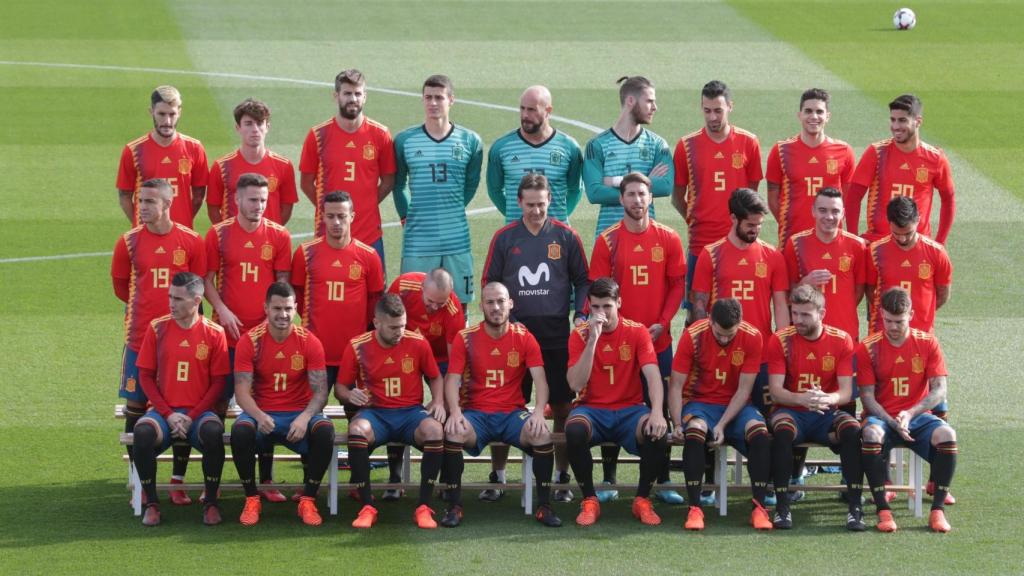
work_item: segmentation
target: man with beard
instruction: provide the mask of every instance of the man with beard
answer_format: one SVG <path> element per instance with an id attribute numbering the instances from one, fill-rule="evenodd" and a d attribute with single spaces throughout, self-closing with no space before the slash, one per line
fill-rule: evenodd
<path id="1" fill-rule="evenodd" d="M 352 199 L 353 214 L 359 214 L 352 226 L 352 238 L 374 247 L 383 263 L 384 259 L 380 214 L 378 204 L 386 198 L 394 186 L 395 162 L 392 138 L 386 126 L 364 116 L 363 109 L 366 98 L 365 76 L 359 70 L 350 69 L 340 72 L 335 79 L 334 99 L 339 109 L 335 117 L 312 128 L 304 141 L 300 162 L 300 187 L 315 207 L 314 236 L 324 236 L 323 197 L 331 191 L 347 191 Z"/>
<path id="2" fill-rule="evenodd" d="M 191 228 L 205 196 L 208 179 L 208 168 L 205 150 L 198 140 L 177 132 L 176 128 L 180 118 L 182 101 L 179 91 L 172 86 L 164 85 L 156 88 L 151 95 L 151 106 L 149 110 L 153 123 L 153 130 L 126 145 L 122 152 L 116 185 L 118 189 L 120 206 L 134 228 L 139 222 L 139 200 L 138 193 L 144 182 L 153 179 L 166 179 L 173 191 L 173 201 L 171 207 L 171 220 Z"/>
<path id="3" fill-rule="evenodd" d="M 850 531 L 865 531 L 860 501 L 862 488 L 860 425 L 852 414 L 837 409 L 852 399 L 853 341 L 845 331 L 823 324 L 825 298 L 821 292 L 806 284 L 796 287 L 790 297 L 791 313 L 794 324 L 777 331 L 769 340 L 763 356 L 768 365 L 769 387 L 775 407 L 770 420 L 773 433 L 772 450 L 772 466 L 777 503 L 773 526 L 780 529 L 792 528 L 789 486 L 795 443 L 814 442 L 838 447 L 847 487 L 848 511 L 846 526 Z"/>
<path id="4" fill-rule="evenodd" d="M 550 434 L 541 409 L 528 413 L 521 383 L 526 373 L 531 373 L 537 390 L 537 406 L 546 404 L 548 391 L 540 348 L 535 338 L 522 324 L 509 322 L 513 303 L 505 286 L 497 281 L 483 286 L 480 307 L 485 319 L 478 325 L 461 330 L 452 344 L 448 373 L 445 382 L 445 393 L 449 414 L 446 424 L 444 468 L 446 472 L 450 506 L 441 522 L 444 527 L 457 527 L 462 520 L 461 481 L 464 466 L 462 453 L 464 449 L 472 455 L 477 455 L 491 442 L 503 442 L 533 454 L 533 472 L 537 485 L 538 505 L 535 518 L 547 527 L 560 527 L 561 521 L 550 508 L 550 486 L 554 452 Z"/>
<path id="5" fill-rule="evenodd" d="M 768 213 L 767 206 L 754 190 L 741 187 L 732 193 L 728 203 L 732 226 L 726 237 L 705 246 L 699 257 L 693 276 L 693 294 L 694 314 L 697 319 L 705 318 L 710 305 L 720 298 L 735 298 L 743 307 L 743 318 L 761 333 L 763 346 L 772 332 L 772 314 L 774 310 L 775 326 L 782 328 L 789 325 L 787 294 L 789 287 L 785 262 L 776 248 L 757 238 L 765 217 Z M 766 416 L 771 400 L 767 388 L 767 367 L 763 365 L 755 383 L 751 402 Z"/>
<path id="6" fill-rule="evenodd" d="M 619 78 L 620 115 L 613 126 L 595 137 L 587 143 L 583 168 L 583 177 L 587 199 L 600 207 L 595 236 L 622 218 L 623 210 L 619 198 L 619 186 L 624 176 L 631 172 L 640 172 L 652 180 L 651 193 L 654 198 L 669 196 L 672 192 L 673 172 L 671 153 L 666 140 L 643 127 L 651 122 L 657 109 L 655 87 L 647 78 L 640 76 Z M 656 216 L 653 203 L 651 204 L 651 217 Z"/>
<path id="7" fill-rule="evenodd" d="M 582 152 L 576 140 L 551 126 L 552 99 L 549 90 L 543 86 L 532 86 L 523 93 L 520 100 L 520 128 L 512 131 L 495 141 L 489 152 L 486 178 L 488 194 L 497 209 L 505 215 L 505 224 L 511 223 L 522 216 L 518 203 L 518 186 L 523 174 L 531 172 L 544 174 L 550 183 L 552 196 L 549 215 L 565 223 L 580 199 L 581 189 Z"/>
<path id="8" fill-rule="evenodd" d="M 891 137 L 868 146 L 857 165 L 846 201 L 847 230 L 857 234 L 862 200 L 866 194 L 867 229 L 862 236 L 870 243 L 887 236 L 886 208 L 887 200 L 895 196 L 909 196 L 915 200 L 922 215 L 917 230 L 924 235 L 931 237 L 930 219 L 933 195 L 933 189 L 938 191 L 941 202 L 940 216 L 938 230 L 934 237 L 941 245 L 946 243 L 955 215 L 955 197 L 950 165 L 943 151 L 922 141 L 919 132 L 923 119 L 923 106 L 919 98 L 911 94 L 904 94 L 889 103 Z"/>
<path id="9" fill-rule="evenodd" d="M 687 269 L 694 272 L 698 257 L 705 246 L 718 240 L 728 233 L 731 225 L 728 215 L 729 195 L 738 188 L 749 188 L 756 191 L 762 177 L 759 142 L 754 134 L 730 124 L 729 119 L 733 106 L 730 89 L 722 81 L 714 80 L 704 86 L 701 93 L 701 103 L 705 124 L 702 129 L 680 138 L 674 151 L 675 180 L 672 202 L 688 224 L 688 250 Z M 693 315 L 692 273 L 687 279 L 686 294 L 689 321 L 702 317 Z"/>
<path id="10" fill-rule="evenodd" d="M 270 128 L 270 109 L 264 102 L 248 98 L 235 107 L 233 113 L 236 123 L 235 129 L 240 138 L 240 145 L 237 150 L 218 159 L 211 166 L 207 204 L 210 221 L 214 224 L 238 214 L 238 207 L 235 200 L 237 182 L 241 174 L 256 173 L 263 175 L 268 180 L 268 198 L 264 218 L 285 225 L 291 217 L 293 205 L 298 201 L 296 189 L 294 168 L 290 160 L 267 149 L 265 140 Z"/>
<path id="11" fill-rule="evenodd" d="M 622 303 L 621 315 L 645 326 L 653 341 L 663 388 L 667 389 L 671 374 L 672 352 L 671 322 L 682 302 L 686 275 L 685 258 L 680 238 L 674 230 L 651 219 L 648 208 L 653 200 L 650 193 L 651 181 L 642 174 L 633 172 L 625 176 L 620 185 L 620 201 L 624 209 L 624 215 L 621 221 L 602 232 L 595 243 L 591 259 L 590 276 L 592 281 L 603 276 L 612 277 L 621 287 Z M 618 451 L 603 447 L 605 481 L 615 483 L 615 461 Z M 656 496 L 669 504 L 683 504 L 683 498 L 674 490 L 659 490 Z M 659 472 L 658 483 L 669 483 L 668 466 Z M 599 496 L 611 497 L 615 491 L 600 491 Z"/>

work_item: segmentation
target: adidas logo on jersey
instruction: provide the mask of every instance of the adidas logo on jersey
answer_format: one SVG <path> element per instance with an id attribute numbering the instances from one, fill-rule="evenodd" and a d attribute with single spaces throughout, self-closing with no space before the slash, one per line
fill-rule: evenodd
<path id="1" fill-rule="evenodd" d="M 394 361 L 389 355 L 384 362 L 385 365 L 392 364 L 394 364 Z"/>
<path id="2" fill-rule="evenodd" d="M 517 155 L 513 155 L 510 160 L 512 162 L 519 162 L 519 159 Z"/>
<path id="3" fill-rule="evenodd" d="M 345 148 L 354 148 L 356 147 L 353 141 L 349 141 L 346 145 Z"/>
<path id="4" fill-rule="evenodd" d="M 911 262 L 910 264 L 909 260 L 905 260 L 901 263 L 901 267 L 912 267 Z"/>
<path id="5" fill-rule="evenodd" d="M 741 258 L 737 265 L 739 265 L 743 266 L 748 265 L 746 258 Z"/>
<path id="6" fill-rule="evenodd" d="M 280 360 L 285 358 L 285 355 L 280 351 L 279 350 L 275 356 L 275 359 Z"/>
<path id="7" fill-rule="evenodd" d="M 188 341 L 183 339 L 179 345 L 179 347 L 182 347 L 186 348 L 190 347 L 190 345 Z"/>
<path id="8" fill-rule="evenodd" d="M 817 158 L 813 156 L 812 156 L 808 162 L 808 164 L 818 164 L 819 162 Z"/>
<path id="9" fill-rule="evenodd" d="M 422 157 L 423 155 L 422 151 L 421 150 L 417 150 L 414 155 L 416 157 Z"/>
<path id="10" fill-rule="evenodd" d="M 335 260 L 332 264 L 331 266 L 336 268 L 340 268 L 343 267 L 343 266 L 339 260 Z"/>
<path id="11" fill-rule="evenodd" d="M 605 344 L 604 349 L 603 347 L 602 352 L 610 352 L 613 350 L 611 346 L 609 344 Z"/>
<path id="12" fill-rule="evenodd" d="M 170 158 L 166 156 L 162 159 L 161 164 L 171 164 L 172 162 Z"/>
<path id="13" fill-rule="evenodd" d="M 830 254 L 831 253 L 825 253 L 822 257 L 823 260 L 831 260 L 832 258 Z"/>
<path id="14" fill-rule="evenodd" d="M 164 254 L 166 253 L 165 249 L 161 246 L 157 246 L 159 247 L 155 250 L 155 254 Z"/>
<path id="15" fill-rule="evenodd" d="M 894 363 L 896 364 L 900 364 L 905 362 L 905 360 L 901 357 L 903 356 L 898 356 L 895 361 Z"/>
<path id="16" fill-rule="evenodd" d="M 715 154 L 714 159 L 724 159 L 724 155 L 720 151 Z"/>
<path id="17" fill-rule="evenodd" d="M 816 358 L 815 354 L 812 352 L 808 354 L 806 358 L 808 360 L 815 360 Z"/>
<path id="18" fill-rule="evenodd" d="M 606 159 L 610 159 L 615 157 L 616 155 L 614 151 L 609 151 L 606 156 Z"/>
<path id="19" fill-rule="evenodd" d="M 910 167 L 908 163 L 903 163 L 900 167 L 901 170 L 910 170 Z"/>
<path id="20" fill-rule="evenodd" d="M 720 357 L 726 356 L 726 352 L 723 350 L 719 350 L 718 355 Z"/>
<path id="21" fill-rule="evenodd" d="M 638 245 L 634 247 L 633 251 L 634 253 L 638 252 L 642 252 L 645 250 L 639 245 Z"/>
<path id="22" fill-rule="evenodd" d="M 500 352 L 497 348 L 493 348 L 490 354 L 492 356 L 500 356 Z"/>
<path id="23" fill-rule="evenodd" d="M 244 248 L 254 248 L 254 245 L 251 241 L 247 241 L 244 246 Z"/>

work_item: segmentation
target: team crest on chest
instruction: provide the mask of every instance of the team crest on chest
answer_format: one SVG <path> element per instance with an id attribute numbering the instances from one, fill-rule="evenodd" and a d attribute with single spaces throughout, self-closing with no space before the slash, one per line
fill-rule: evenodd
<path id="1" fill-rule="evenodd" d="M 462 161 L 464 154 L 465 156 L 465 151 L 464 147 L 459 144 L 455 144 L 451 150 L 451 155 L 454 160 Z"/>
<path id="2" fill-rule="evenodd" d="M 619 346 L 619 359 L 622 361 L 627 361 L 631 360 L 632 356 L 632 346 L 627 344 L 623 344 Z"/>
<path id="3" fill-rule="evenodd" d="M 651 248 L 651 260 L 654 262 L 662 262 L 664 259 L 664 248 L 660 246 L 656 246 Z"/>
<path id="4" fill-rule="evenodd" d="M 916 374 L 920 374 L 924 372 L 924 360 L 919 356 L 914 356 L 911 362 L 912 372 Z"/>
<path id="5" fill-rule="evenodd" d="M 520 355 L 517 350 L 513 350 L 507 353 L 507 365 L 512 368 L 517 368 L 520 364 Z"/>
<path id="6" fill-rule="evenodd" d="M 916 181 L 920 183 L 924 183 L 928 182 L 929 178 L 929 170 L 925 167 L 918 167 L 915 173 Z"/>
<path id="7" fill-rule="evenodd" d="M 559 260 L 561 257 L 561 246 L 558 244 L 553 242 L 547 246 L 547 255 L 548 259 L 553 260 Z"/>
<path id="8" fill-rule="evenodd" d="M 744 362 L 745 354 L 743 350 L 734 350 L 731 355 L 730 361 L 733 366 L 741 366 Z"/>
<path id="9" fill-rule="evenodd" d="M 203 361 L 207 359 L 209 355 L 209 346 L 205 343 L 199 343 L 196 348 L 195 356 L 197 360 Z"/>
<path id="10" fill-rule="evenodd" d="M 193 165 L 191 159 L 186 158 L 182 158 L 178 160 L 178 172 L 181 174 L 187 174 L 191 172 Z"/>
<path id="11" fill-rule="evenodd" d="M 305 360 L 303 355 L 297 353 L 292 355 L 290 361 L 292 371 L 300 371 L 304 369 L 305 365 Z"/>
<path id="12" fill-rule="evenodd" d="M 275 176 L 271 176 L 267 179 L 268 181 L 268 193 L 272 194 L 276 192 L 279 184 L 279 179 Z"/>
<path id="13" fill-rule="evenodd" d="M 830 158 L 826 160 L 826 170 L 827 174 L 832 175 L 838 174 L 839 167 L 839 163 L 838 159 Z"/>
<path id="14" fill-rule="evenodd" d="M 639 159 L 641 160 L 648 161 L 652 159 L 652 152 L 648 148 L 642 147 L 639 151 Z"/>
<path id="15" fill-rule="evenodd" d="M 756 262 L 755 265 L 755 275 L 759 278 L 766 278 L 768 273 L 768 268 L 766 262 Z"/>
<path id="16" fill-rule="evenodd" d="M 562 160 L 562 153 L 559 151 L 552 151 L 549 156 L 549 163 L 554 166 L 560 165 Z"/>
<path id="17" fill-rule="evenodd" d="M 182 266 L 186 264 L 187 258 L 186 252 L 183 248 L 178 248 L 173 251 L 172 256 L 172 261 L 175 266 Z"/>
<path id="18" fill-rule="evenodd" d="M 401 362 L 401 366 L 402 372 L 406 374 L 410 374 L 414 371 L 415 365 L 414 359 L 410 357 L 404 357 Z"/>
<path id="19" fill-rule="evenodd" d="M 373 145 L 368 143 L 363 146 L 363 159 L 371 161 L 375 159 L 376 155 L 376 151 Z"/>
<path id="20" fill-rule="evenodd" d="M 832 354 L 827 354 L 822 357 L 822 370 L 826 372 L 832 372 L 835 368 L 835 358 Z"/>
<path id="21" fill-rule="evenodd" d="M 273 247 L 270 243 L 266 243 L 261 246 L 260 258 L 263 260 L 269 261 L 273 259 Z"/>
<path id="22" fill-rule="evenodd" d="M 353 280 L 357 280 L 361 278 L 362 272 L 362 265 L 355 263 L 357 264 L 349 264 L 349 279 Z"/>
<path id="23" fill-rule="evenodd" d="M 429 325 L 429 334 L 432 336 L 440 336 L 442 333 L 442 326 L 438 323 L 434 322 Z"/>
<path id="24" fill-rule="evenodd" d="M 932 275 L 932 267 L 930 263 L 925 262 L 919 264 L 918 269 L 918 274 L 920 279 L 924 280 L 928 280 Z"/>
<path id="25" fill-rule="evenodd" d="M 846 272 L 850 271 L 852 263 L 852 257 L 848 255 L 844 254 L 839 257 L 838 263 L 840 272 Z"/>
<path id="26" fill-rule="evenodd" d="M 735 169 L 740 169 L 744 167 L 745 163 L 745 156 L 741 153 L 733 153 L 732 156 L 732 167 Z"/>

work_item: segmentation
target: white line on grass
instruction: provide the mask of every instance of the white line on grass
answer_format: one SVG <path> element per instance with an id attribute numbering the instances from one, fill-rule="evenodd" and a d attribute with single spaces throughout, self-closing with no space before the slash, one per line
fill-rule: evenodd
<path id="1" fill-rule="evenodd" d="M 52 68 L 154 73 L 237 79 L 287 83 L 321 87 L 333 87 L 333 83 L 301 79 L 237 73 L 196 71 L 146 67 L 129 67 L 125 66 L 0 60 L 0 65 Z M 112 252 L 89 252 L 70 254 L 6 258 L 0 259 L 0 264 L 21 263 L 110 256 Z M 599 134 L 603 129 L 594 125 L 574 119 L 553 115 L 550 119 Z M 519 108 L 479 101 L 460 99 L 459 103 L 495 110 L 517 112 Z M 422 94 L 394 89 L 367 87 L 369 91 L 408 97 L 420 98 Z M 465 211 L 468 216 L 494 212 L 497 208 L 488 207 Z M 385 222 L 381 226 L 387 228 L 400 226 L 400 222 Z M 311 233 L 292 234 L 292 238 L 312 237 Z"/>

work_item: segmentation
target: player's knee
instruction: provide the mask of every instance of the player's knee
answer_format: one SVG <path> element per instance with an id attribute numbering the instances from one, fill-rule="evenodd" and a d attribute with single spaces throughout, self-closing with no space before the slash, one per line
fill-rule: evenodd
<path id="1" fill-rule="evenodd" d="M 863 428 L 862 433 L 862 441 L 876 444 L 880 444 L 884 441 L 885 433 L 881 427 L 872 424 Z"/>
<path id="2" fill-rule="evenodd" d="M 312 441 L 319 445 L 324 444 L 333 445 L 335 434 L 335 429 L 333 424 L 328 420 L 321 420 L 314 424 L 309 434 L 311 443 Z"/>
<path id="3" fill-rule="evenodd" d="M 356 418 L 350 422 L 348 430 L 350 436 L 359 436 L 364 438 L 367 440 L 372 441 L 373 432 L 372 427 L 366 419 Z"/>
<path id="4" fill-rule="evenodd" d="M 685 428 L 687 430 L 696 430 L 702 432 L 706 434 L 708 429 L 705 421 L 699 418 L 692 418 L 686 423 Z"/>
<path id="5" fill-rule="evenodd" d="M 532 445 L 539 445 L 551 443 L 551 434 L 547 427 L 541 427 L 539 431 L 531 432 L 528 428 L 524 427 L 523 432 L 527 442 Z"/>
<path id="6" fill-rule="evenodd" d="M 208 447 L 214 446 L 218 444 L 222 445 L 224 429 L 223 424 L 218 420 L 214 418 L 205 419 L 200 425 L 199 430 L 199 438 L 203 446 Z"/>
<path id="7" fill-rule="evenodd" d="M 232 446 L 247 447 L 255 444 L 256 436 L 256 428 L 253 422 L 242 420 L 238 420 L 233 425 L 231 429 L 231 442 Z"/>
<path id="8" fill-rule="evenodd" d="M 772 427 L 773 433 L 777 436 L 788 436 L 791 438 L 796 436 L 797 430 L 797 426 L 795 420 L 790 416 L 786 414 L 777 414 L 772 421 Z M 749 423 L 748 424 L 748 431 L 750 430 Z"/>
<path id="9" fill-rule="evenodd" d="M 954 429 L 947 424 L 936 429 L 932 436 L 931 443 L 934 445 L 947 442 L 956 442 L 956 433 Z"/>
<path id="10" fill-rule="evenodd" d="M 750 420 L 745 425 L 745 437 L 746 443 L 750 446 L 753 451 L 769 445 L 770 437 L 767 427 L 764 422 L 757 420 Z"/>
<path id="11" fill-rule="evenodd" d="M 151 447 L 156 445 L 160 440 L 160 429 L 155 422 L 149 419 L 143 419 L 136 423 L 133 432 L 133 442 L 136 447 Z"/>
<path id="12" fill-rule="evenodd" d="M 565 430 L 566 444 L 570 447 L 584 447 L 588 445 L 591 437 L 591 432 L 589 422 L 584 418 L 573 418 L 566 421 Z"/>
<path id="13" fill-rule="evenodd" d="M 836 422 L 836 435 L 840 441 L 844 443 L 849 442 L 855 442 L 859 440 L 862 432 L 861 426 L 856 419 L 848 415 L 847 414 Z"/>
<path id="14" fill-rule="evenodd" d="M 436 420 L 432 418 L 427 418 L 422 421 L 418 427 L 418 432 L 424 441 L 440 441 L 443 439 L 444 433 L 442 425 Z"/>

